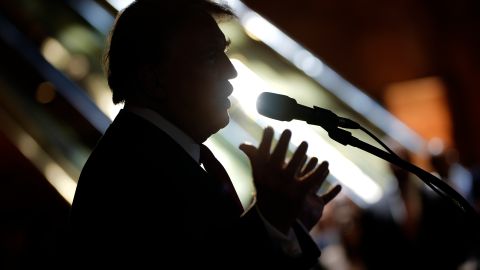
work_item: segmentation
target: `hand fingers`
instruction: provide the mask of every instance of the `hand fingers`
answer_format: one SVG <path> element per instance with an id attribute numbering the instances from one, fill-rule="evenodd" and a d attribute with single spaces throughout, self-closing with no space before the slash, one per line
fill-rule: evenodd
<path id="1" fill-rule="evenodd" d="M 291 136 L 291 131 L 287 129 L 283 131 L 277 144 L 271 156 L 270 161 L 272 165 L 281 167 L 284 163 L 289 143 Z"/>
<path id="2" fill-rule="evenodd" d="M 267 127 L 266 129 L 265 127 L 263 134 L 262 139 L 259 146 L 258 150 L 259 154 L 259 157 L 265 160 L 269 157 L 271 145 L 274 133 L 273 128 L 271 127 Z"/>
<path id="3" fill-rule="evenodd" d="M 328 163 L 327 161 L 323 161 L 315 170 L 311 171 L 304 176 L 303 182 L 308 193 L 309 192 L 315 192 L 320 188 L 329 172 L 328 167 Z"/>
<path id="4" fill-rule="evenodd" d="M 297 168 L 295 172 L 295 177 L 301 177 L 303 174 L 303 169 L 307 160 L 307 155 L 304 155 L 302 158 L 302 159 L 299 166 Z"/>
<path id="5" fill-rule="evenodd" d="M 296 150 L 289 163 L 286 168 L 287 173 L 291 174 L 289 175 L 294 175 L 303 165 L 306 159 L 306 155 L 305 155 L 308 148 L 308 144 L 306 142 L 302 142 Z"/>
<path id="6" fill-rule="evenodd" d="M 334 187 L 329 191 L 321 196 L 320 197 L 322 198 L 324 205 L 328 204 L 329 202 L 339 194 L 343 186 L 337 185 Z"/>
<path id="7" fill-rule="evenodd" d="M 239 146 L 239 149 L 243 151 L 245 154 L 250 160 L 251 161 L 253 160 L 256 154 L 257 149 L 254 145 L 244 143 Z"/>
<path id="8" fill-rule="evenodd" d="M 300 177 L 304 176 L 315 168 L 318 162 L 318 158 L 314 157 L 312 157 L 307 164 L 300 173 Z"/>

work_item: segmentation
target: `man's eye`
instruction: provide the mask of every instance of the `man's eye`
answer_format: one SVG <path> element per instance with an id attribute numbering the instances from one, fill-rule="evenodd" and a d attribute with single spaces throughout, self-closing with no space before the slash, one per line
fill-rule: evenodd
<path id="1" fill-rule="evenodd" d="M 218 55 L 217 52 L 212 52 L 208 54 L 208 59 L 215 59 L 217 56 Z"/>
<path id="2" fill-rule="evenodd" d="M 217 60 L 218 56 L 218 53 L 216 52 L 211 52 L 207 54 L 205 60 L 209 63 L 213 63 Z"/>

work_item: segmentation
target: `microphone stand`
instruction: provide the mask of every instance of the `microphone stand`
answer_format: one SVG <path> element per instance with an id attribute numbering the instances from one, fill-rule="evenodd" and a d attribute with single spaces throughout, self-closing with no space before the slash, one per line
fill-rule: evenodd
<path id="1" fill-rule="evenodd" d="M 358 148 L 370 153 L 414 174 L 422 180 L 426 184 L 445 199 L 447 199 L 460 209 L 466 215 L 467 219 L 473 227 L 478 237 L 480 236 L 480 216 L 467 200 L 445 182 L 433 175 L 407 161 L 360 140 L 352 135 L 351 132 L 333 126 L 323 125 L 330 138 L 344 145 L 350 145 Z"/>

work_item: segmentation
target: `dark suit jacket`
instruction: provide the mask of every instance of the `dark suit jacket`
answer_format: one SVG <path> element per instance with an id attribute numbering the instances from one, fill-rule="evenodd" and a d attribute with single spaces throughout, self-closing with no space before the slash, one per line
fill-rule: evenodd
<path id="1" fill-rule="evenodd" d="M 304 255 L 294 259 L 284 255 L 276 244 L 270 240 L 264 226 L 255 211 L 249 211 L 241 218 L 226 205 L 230 205 L 214 180 L 173 140 L 149 121 L 122 109 L 93 151 L 81 173 L 71 210 L 72 256 L 70 260 L 71 266 L 95 267 L 102 265 L 113 267 L 136 266 L 148 266 L 153 269 L 166 265 L 173 269 L 184 269 L 194 267 L 201 269 L 280 269 L 307 269 L 317 262 L 319 250 L 308 234 L 298 228 L 296 230 Z"/>

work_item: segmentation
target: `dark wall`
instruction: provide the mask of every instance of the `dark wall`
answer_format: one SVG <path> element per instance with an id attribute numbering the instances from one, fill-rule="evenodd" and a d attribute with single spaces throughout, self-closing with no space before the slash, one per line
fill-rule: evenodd
<path id="1" fill-rule="evenodd" d="M 4 134 L 0 132 L 0 269 L 30 269 L 46 267 L 50 269 L 57 266 L 60 260 L 60 251 L 64 248 L 65 242 L 67 220 L 70 206 L 48 182 L 38 170 L 17 149 Z"/>

